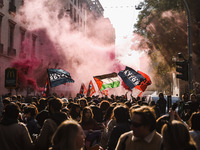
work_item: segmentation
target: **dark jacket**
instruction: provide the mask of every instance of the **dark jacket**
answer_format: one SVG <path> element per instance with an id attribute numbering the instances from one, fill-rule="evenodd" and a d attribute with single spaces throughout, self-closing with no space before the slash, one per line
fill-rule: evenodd
<path id="1" fill-rule="evenodd" d="M 117 144 L 119 138 L 122 134 L 131 130 L 130 127 L 129 123 L 120 123 L 116 125 L 113 129 L 111 133 L 110 138 L 108 144 L 108 150 L 114 150 Z"/>

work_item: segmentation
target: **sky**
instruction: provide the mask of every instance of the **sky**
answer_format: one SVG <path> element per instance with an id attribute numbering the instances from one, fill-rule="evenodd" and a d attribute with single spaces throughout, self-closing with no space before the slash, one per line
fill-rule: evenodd
<path id="1" fill-rule="evenodd" d="M 134 23 L 136 23 L 137 19 L 137 16 L 139 11 L 135 9 L 135 5 L 137 5 L 143 0 L 99 0 L 102 5 L 104 9 L 104 17 L 108 17 L 113 25 L 116 31 L 116 35 L 117 39 L 115 40 L 118 40 L 128 36 L 131 36 L 133 31 L 133 27 Z"/>
<path id="2" fill-rule="evenodd" d="M 140 42 L 136 40 L 139 38 L 133 37 L 136 35 L 133 35 L 134 25 L 137 22 L 139 10 L 134 9 L 139 3 L 143 1 L 144 0 L 99 0 L 102 5 L 104 9 L 104 16 L 105 18 L 109 18 L 115 29 L 116 38 L 115 43 L 115 52 L 117 57 L 118 55 L 117 59 L 119 59 L 122 64 L 134 67 L 136 70 L 139 69 L 145 69 L 146 71 L 146 68 L 141 68 L 141 65 L 140 60 L 143 54 L 144 54 L 143 51 L 138 52 L 137 42 Z"/>

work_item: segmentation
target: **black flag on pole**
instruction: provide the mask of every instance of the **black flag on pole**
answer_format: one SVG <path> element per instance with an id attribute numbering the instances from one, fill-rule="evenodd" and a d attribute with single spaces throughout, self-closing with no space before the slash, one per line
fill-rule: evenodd
<path id="1" fill-rule="evenodd" d="M 60 69 L 47 69 L 49 80 L 51 88 L 52 87 L 53 87 L 66 83 L 70 83 L 75 81 L 71 78 L 70 73 L 64 70 Z"/>

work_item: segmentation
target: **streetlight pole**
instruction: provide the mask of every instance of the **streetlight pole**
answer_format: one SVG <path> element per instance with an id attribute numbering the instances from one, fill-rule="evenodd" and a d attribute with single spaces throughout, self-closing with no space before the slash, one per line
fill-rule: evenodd
<path id="1" fill-rule="evenodd" d="M 188 36 L 187 34 L 188 49 L 188 78 L 189 88 L 189 92 L 191 93 L 193 89 L 193 70 L 192 55 L 192 44 L 191 29 L 191 17 L 189 8 L 187 3 L 186 0 L 183 0 L 184 5 L 185 5 L 187 16 L 187 28 Z"/>

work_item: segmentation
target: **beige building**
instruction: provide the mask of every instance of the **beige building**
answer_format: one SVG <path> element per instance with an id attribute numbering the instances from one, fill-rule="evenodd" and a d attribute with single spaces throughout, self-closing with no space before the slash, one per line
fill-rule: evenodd
<path id="1" fill-rule="evenodd" d="M 31 51 L 30 55 L 35 55 L 36 51 L 38 48 L 38 40 L 37 33 L 31 33 L 27 31 L 25 26 L 23 22 L 17 22 L 15 18 L 15 15 L 18 8 L 22 5 L 23 5 L 23 1 L 21 0 L 0 0 L 0 64 L 1 62 L 0 71 L 0 80 L 1 78 L 0 87 L 0 94 L 4 94 L 9 92 L 10 90 L 5 88 L 5 69 L 9 67 L 11 67 L 11 62 L 12 62 L 14 58 L 18 58 L 20 53 L 23 51 L 23 44 L 22 44 L 25 38 L 28 38 L 30 42 L 31 46 Z"/>

